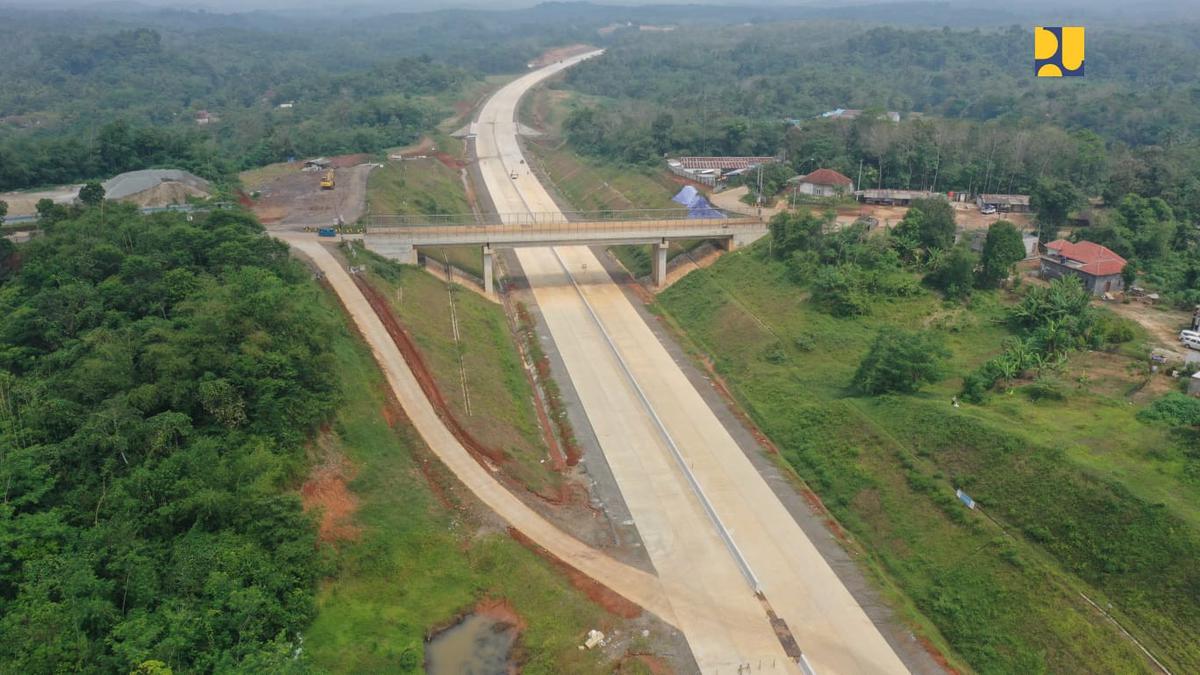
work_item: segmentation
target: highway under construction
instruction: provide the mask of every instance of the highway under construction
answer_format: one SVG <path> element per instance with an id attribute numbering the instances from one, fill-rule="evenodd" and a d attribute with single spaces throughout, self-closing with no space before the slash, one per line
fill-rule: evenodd
<path id="1" fill-rule="evenodd" d="M 885 637 L 794 518 L 591 249 L 584 245 L 546 245 L 571 243 L 571 236 L 518 242 L 513 254 L 538 306 L 544 324 L 645 547 L 653 573 L 631 567 L 585 545 L 532 511 L 471 457 L 433 409 L 376 313 L 327 249 L 309 234 L 276 233 L 322 269 L 373 350 L 395 395 L 430 448 L 480 500 L 521 533 L 559 559 L 680 629 L 702 673 L 773 672 L 866 673 L 908 673 L 895 648 L 896 633 Z M 474 143 L 480 177 L 500 219 L 497 232 L 517 232 L 538 213 L 568 221 L 544 187 L 530 175 L 512 179 L 524 162 L 517 134 L 516 112 L 522 96 L 547 78 L 599 52 L 564 60 L 518 78 L 495 93 L 479 112 Z M 763 231 L 761 223 L 735 222 L 735 226 Z M 676 226 L 711 227 L 711 223 Z"/>

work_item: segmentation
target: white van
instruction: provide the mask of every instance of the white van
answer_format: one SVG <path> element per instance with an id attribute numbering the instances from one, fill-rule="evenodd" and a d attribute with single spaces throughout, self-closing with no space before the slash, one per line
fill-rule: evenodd
<path id="1" fill-rule="evenodd" d="M 1200 331 L 1186 329 L 1180 331 L 1179 335 L 1179 339 L 1182 343 L 1188 337 L 1196 338 L 1200 338 Z"/>
<path id="2" fill-rule="evenodd" d="M 1185 335 L 1181 340 L 1184 346 L 1196 350 L 1200 350 L 1200 335 Z"/>

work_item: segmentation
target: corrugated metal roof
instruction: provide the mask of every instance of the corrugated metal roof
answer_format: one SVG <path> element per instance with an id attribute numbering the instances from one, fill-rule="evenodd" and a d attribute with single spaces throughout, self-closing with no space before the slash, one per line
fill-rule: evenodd
<path id="1" fill-rule="evenodd" d="M 1019 205 L 1028 206 L 1030 202 L 1029 195 L 1007 194 L 981 194 L 979 198 L 983 203 L 999 205 Z"/>
<path id="2" fill-rule="evenodd" d="M 742 169 L 774 162 L 775 157 L 681 157 L 676 160 L 684 169 L 716 169 L 725 170 Z"/>

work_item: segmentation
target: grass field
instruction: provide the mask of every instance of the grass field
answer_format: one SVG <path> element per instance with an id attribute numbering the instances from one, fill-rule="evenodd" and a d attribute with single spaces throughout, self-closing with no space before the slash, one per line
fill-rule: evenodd
<path id="1" fill-rule="evenodd" d="M 348 486 L 359 502 L 354 521 L 361 531 L 357 540 L 340 543 L 330 563 L 333 572 L 318 594 L 318 617 L 305 635 L 304 650 L 320 670 L 332 672 L 423 672 L 423 640 L 429 629 L 446 623 L 484 597 L 507 600 L 529 624 L 521 639 L 526 673 L 607 672 L 596 653 L 576 649 L 588 629 L 615 621 L 573 588 L 545 562 L 500 531 L 483 528 L 458 494 L 449 494 L 447 504 L 440 500 L 423 474 L 414 451 L 421 443 L 403 421 L 393 428 L 386 422 L 384 382 L 365 344 L 346 330 L 335 337 L 336 361 L 342 384 L 343 403 L 325 444 L 346 458 L 354 475 Z M 449 474 L 432 458 L 429 466 L 444 479 Z"/>
<path id="2" fill-rule="evenodd" d="M 367 206 L 369 214 L 466 214 L 471 212 L 459 173 L 434 158 L 387 162 L 384 166 L 371 172 L 367 189 Z"/>
<path id="3" fill-rule="evenodd" d="M 1064 394 L 1064 401 L 1031 401 L 1023 384 L 981 406 L 951 407 L 963 375 L 1000 350 L 1007 331 L 1001 322 L 1008 299 L 996 293 L 978 294 L 969 307 L 945 303 L 931 294 L 880 303 L 869 317 L 836 319 L 811 307 L 806 292 L 787 279 L 782 265 L 764 257 L 760 246 L 724 257 L 710 269 L 694 272 L 659 296 L 658 310 L 684 332 L 694 348 L 710 356 L 752 418 L 778 444 L 788 465 L 813 487 L 886 575 L 941 632 L 935 637 L 980 672 L 1147 672 L 1151 669 L 1136 647 L 1080 597 L 1081 592 L 1102 605 L 1175 672 L 1200 671 L 1200 606 L 1200 550 L 1195 505 L 1200 494 L 1193 455 L 1168 431 L 1139 422 L 1134 414 L 1157 391 L 1169 389 L 1164 377 L 1142 389 L 1134 360 L 1118 354 L 1076 354 L 1070 364 L 1047 382 Z M 942 334 L 953 354 L 948 377 L 914 396 L 861 397 L 849 387 L 853 372 L 879 329 L 923 326 Z M 960 487 L 981 503 L 982 512 L 966 510 L 954 497 Z"/>

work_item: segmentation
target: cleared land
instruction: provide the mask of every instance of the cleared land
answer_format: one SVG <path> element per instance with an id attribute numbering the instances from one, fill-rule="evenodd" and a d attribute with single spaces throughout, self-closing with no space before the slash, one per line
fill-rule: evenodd
<path id="1" fill-rule="evenodd" d="M 788 276 L 783 264 L 763 256 L 761 246 L 726 256 L 708 269 L 694 272 L 658 296 L 662 312 L 692 340 L 699 355 L 710 361 L 754 420 L 780 448 L 781 456 L 815 491 L 867 553 L 883 577 L 898 586 L 936 627 L 942 640 L 980 672 L 1154 672 L 1137 648 L 1079 595 L 1084 593 L 1106 609 L 1176 673 L 1200 668 L 1200 652 L 1194 639 L 1200 625 L 1195 603 L 1198 552 L 1196 460 L 1182 437 L 1135 419 L 1139 406 L 1175 385 L 1162 375 L 1147 379 L 1144 362 L 1121 354 L 1075 354 L 1067 367 L 1038 384 L 1058 392 L 1063 400 L 1033 400 L 1034 386 L 1023 381 L 981 406 L 951 407 L 961 376 L 1001 350 L 1007 332 L 1002 323 L 1006 295 L 979 293 L 967 307 L 942 302 L 931 294 L 879 303 L 868 318 L 838 319 L 816 310 Z M 863 398 L 849 388 L 853 372 L 879 329 L 923 326 L 943 335 L 953 353 L 950 377 L 916 395 Z M 982 505 L 982 511 L 966 511 L 953 495 L 960 486 Z"/>

